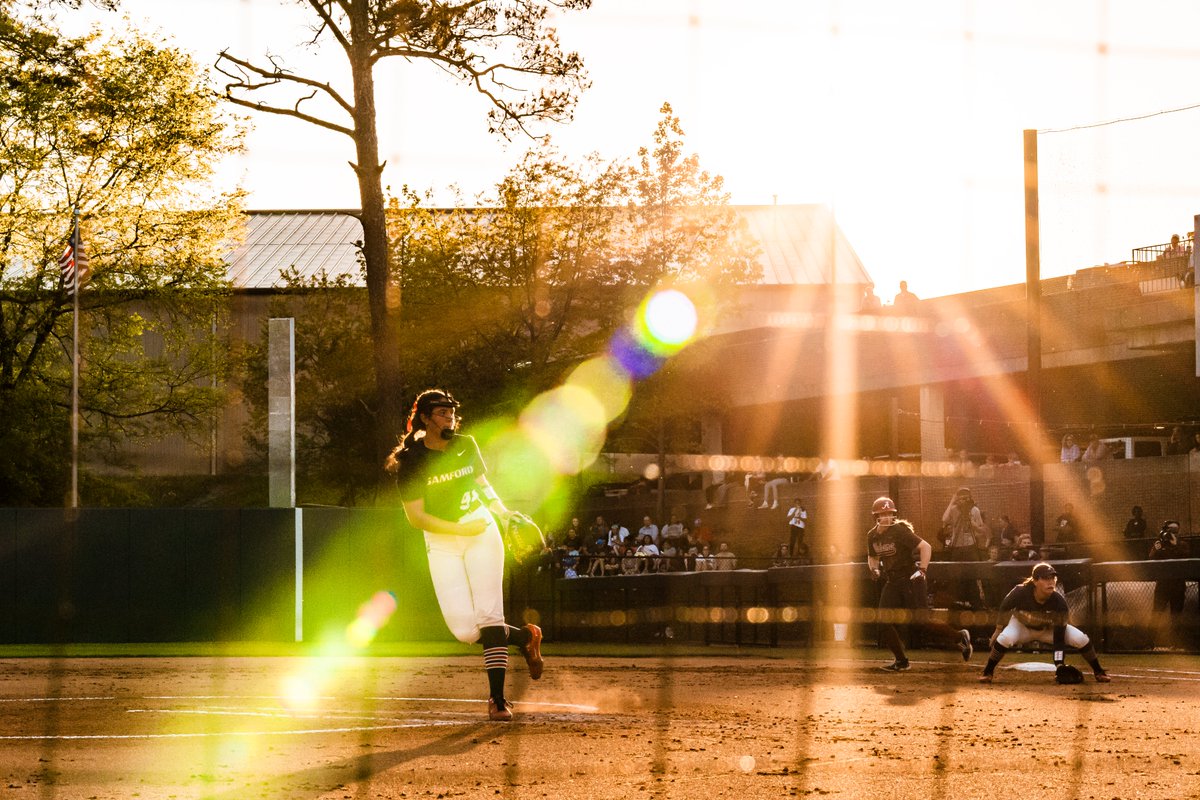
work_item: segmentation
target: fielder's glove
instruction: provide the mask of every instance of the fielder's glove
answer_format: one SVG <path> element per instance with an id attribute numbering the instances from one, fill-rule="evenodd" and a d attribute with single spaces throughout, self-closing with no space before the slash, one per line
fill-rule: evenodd
<path id="1" fill-rule="evenodd" d="M 546 545 L 542 532 L 532 519 L 523 513 L 514 511 L 509 517 L 504 529 L 504 540 L 506 548 L 515 562 L 521 564 L 536 557 L 545 549 Z"/>
<path id="2" fill-rule="evenodd" d="M 1078 668 L 1065 664 L 1057 666 L 1055 677 L 1056 683 L 1065 685 L 1074 684 L 1078 684 L 1083 682 L 1083 674 Z"/>

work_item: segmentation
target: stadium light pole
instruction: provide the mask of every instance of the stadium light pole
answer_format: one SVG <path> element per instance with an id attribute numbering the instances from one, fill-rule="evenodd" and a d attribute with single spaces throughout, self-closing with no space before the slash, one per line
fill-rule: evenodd
<path id="1" fill-rule="evenodd" d="M 1027 129 L 1023 131 L 1025 210 L 1027 350 L 1026 392 L 1033 425 L 1034 445 L 1030 460 L 1029 508 L 1030 522 L 1030 534 L 1034 542 L 1040 544 L 1044 542 L 1044 494 L 1043 463 L 1045 459 L 1041 407 L 1041 340 L 1040 319 L 1041 301 L 1040 278 L 1040 236 L 1037 138 L 1037 130 Z"/>

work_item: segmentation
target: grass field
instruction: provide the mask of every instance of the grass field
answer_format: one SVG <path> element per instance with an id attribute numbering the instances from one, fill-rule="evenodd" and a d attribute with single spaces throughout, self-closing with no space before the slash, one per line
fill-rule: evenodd
<path id="1" fill-rule="evenodd" d="M 546 676 L 531 683 L 518 656 L 509 675 L 509 696 L 517 702 L 517 719 L 509 724 L 487 722 L 481 658 L 455 645 L 438 643 L 349 658 L 316 655 L 303 648 L 250 645 L 90 646 L 63 651 L 5 648 L 0 667 L 0 795 L 7 798 L 436 798 L 808 797 L 989 798 L 1032 795 L 1067 798 L 1200 798 L 1200 726 L 1194 714 L 1200 659 L 1180 656 L 1106 656 L 1113 683 L 1056 686 L 1042 656 L 1013 654 L 1004 661 L 994 685 L 979 685 L 980 656 L 965 666 L 954 652 L 913 651 L 911 672 L 882 673 L 886 653 L 871 649 L 611 648 L 548 646 Z"/>

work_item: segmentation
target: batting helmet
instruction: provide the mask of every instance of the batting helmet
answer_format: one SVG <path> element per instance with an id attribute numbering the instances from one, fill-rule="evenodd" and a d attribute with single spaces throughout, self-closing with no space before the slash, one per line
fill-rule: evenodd
<path id="1" fill-rule="evenodd" d="M 879 497 L 874 501 L 872 509 L 872 515 L 878 515 L 886 513 L 896 514 L 897 510 L 896 506 L 890 497 Z"/>

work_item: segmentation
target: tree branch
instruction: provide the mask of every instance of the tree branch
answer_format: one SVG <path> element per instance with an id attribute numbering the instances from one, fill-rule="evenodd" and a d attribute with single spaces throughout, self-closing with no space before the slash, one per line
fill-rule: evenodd
<path id="1" fill-rule="evenodd" d="M 327 83 L 322 83 L 286 72 L 277 66 L 270 70 L 231 55 L 223 50 L 213 68 L 232 81 L 225 85 L 224 96 L 232 103 L 253 110 L 294 117 L 321 127 L 353 137 L 353 129 L 301 111 L 300 106 L 304 101 L 313 98 L 319 90 L 328 96 L 353 118 L 354 107 Z M 279 85 L 288 82 L 313 89 L 311 93 L 298 99 L 291 109 L 269 105 L 264 102 L 256 102 L 233 95 L 235 90 L 242 90 L 249 93 L 268 87 Z M 222 66 L 222 61 L 230 62 L 239 68 L 239 73 Z M 262 81 L 255 81 L 247 73 L 261 77 Z"/>

